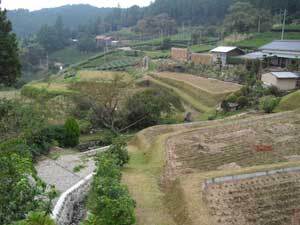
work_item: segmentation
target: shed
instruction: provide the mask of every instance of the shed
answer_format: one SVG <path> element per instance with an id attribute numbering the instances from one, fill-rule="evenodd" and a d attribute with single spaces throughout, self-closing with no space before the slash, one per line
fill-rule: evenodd
<path id="1" fill-rule="evenodd" d="M 189 59 L 189 52 L 187 48 L 172 48 L 171 51 L 171 57 L 173 60 L 182 61 L 188 61 Z"/>
<path id="2" fill-rule="evenodd" d="M 213 60 L 215 63 L 219 61 L 221 61 L 221 62 L 223 66 L 227 64 L 227 61 L 228 57 L 233 56 L 239 56 L 244 54 L 244 52 L 240 49 L 238 47 L 232 46 L 220 46 L 216 48 L 215 48 L 210 51 L 211 52 L 213 56 Z"/>
<path id="3" fill-rule="evenodd" d="M 300 80 L 300 73 L 286 72 L 270 72 L 262 75 L 262 79 L 263 83 L 269 86 L 274 86 L 281 90 L 285 91 L 294 89 L 299 88 Z"/>

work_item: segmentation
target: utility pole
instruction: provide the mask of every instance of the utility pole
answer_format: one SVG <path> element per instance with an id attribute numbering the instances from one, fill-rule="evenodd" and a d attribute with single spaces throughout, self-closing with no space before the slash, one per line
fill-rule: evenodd
<path id="1" fill-rule="evenodd" d="M 261 16 L 259 14 L 258 23 L 258 33 L 260 33 L 261 29 Z"/>
<path id="2" fill-rule="evenodd" d="M 281 40 L 285 39 L 284 38 L 285 27 L 286 19 L 287 11 L 285 8 L 284 12 L 284 16 L 282 26 L 282 31 Z"/>

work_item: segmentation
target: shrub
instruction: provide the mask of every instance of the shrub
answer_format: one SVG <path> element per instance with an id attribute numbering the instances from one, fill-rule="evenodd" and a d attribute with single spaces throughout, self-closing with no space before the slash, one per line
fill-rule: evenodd
<path id="1" fill-rule="evenodd" d="M 67 147 L 75 147 L 79 142 L 80 130 L 79 126 L 77 122 L 74 118 L 70 118 L 66 120 L 64 127 L 65 131 L 64 142 L 64 146 Z"/>
<path id="2" fill-rule="evenodd" d="M 25 220 L 12 224 L 14 225 L 56 225 L 56 223 L 44 212 L 30 212 Z"/>
<path id="3" fill-rule="evenodd" d="M 92 125 L 90 121 L 84 120 L 79 120 L 79 126 L 81 135 L 82 134 L 89 134 L 92 128 Z"/>
<path id="4" fill-rule="evenodd" d="M 262 110 L 266 113 L 272 113 L 276 107 L 279 103 L 279 99 L 275 97 L 269 96 L 266 97 L 261 100 L 261 106 Z"/>
<path id="5" fill-rule="evenodd" d="M 97 159 L 97 166 L 96 173 L 94 177 L 88 202 L 88 206 L 91 213 L 88 218 L 84 223 L 84 225 L 97 225 L 101 224 L 110 225 L 131 225 L 135 223 L 135 214 L 134 212 L 135 204 L 134 200 L 132 200 L 126 187 L 120 183 L 121 179 L 121 175 L 120 168 L 117 163 L 117 160 L 109 153 L 102 153 Z"/>
<path id="6" fill-rule="evenodd" d="M 44 194 L 45 186 L 36 176 L 36 172 L 34 168 L 31 155 L 29 149 L 24 140 L 20 139 L 13 139 L 0 143 L 0 203 L 1 207 L 0 214 L 0 224 L 9 224 L 13 222 L 24 218 L 27 213 L 42 206 L 44 203 L 39 197 Z"/>
<path id="7" fill-rule="evenodd" d="M 239 106 L 239 108 L 243 108 L 247 106 L 249 102 L 247 97 L 243 96 L 239 96 L 241 97 L 237 98 L 237 103 Z"/>
<path id="8" fill-rule="evenodd" d="M 129 161 L 129 155 L 127 149 L 127 145 L 124 139 L 120 138 L 115 138 L 117 139 L 114 139 L 112 144 L 110 148 L 109 147 L 108 152 L 116 157 L 117 161 L 117 165 L 121 166 L 121 167 L 128 163 Z"/>
<path id="9" fill-rule="evenodd" d="M 232 95 L 229 95 L 226 99 L 228 102 L 233 103 L 237 102 L 238 97 L 234 94 L 230 94 Z"/>

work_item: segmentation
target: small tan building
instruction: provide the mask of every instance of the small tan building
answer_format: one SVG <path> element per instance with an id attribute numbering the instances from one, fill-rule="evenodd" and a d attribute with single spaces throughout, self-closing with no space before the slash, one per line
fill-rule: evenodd
<path id="1" fill-rule="evenodd" d="M 281 90 L 285 91 L 294 89 L 299 88 L 300 82 L 300 73 L 286 72 L 272 72 L 264 74 L 263 74 L 261 80 L 262 78 L 263 83 L 268 86 L 274 86 Z"/>
<path id="2" fill-rule="evenodd" d="M 172 48 L 171 51 L 171 58 L 174 60 L 181 61 L 185 61 L 185 62 L 189 60 L 189 52 L 187 48 Z"/>
<path id="3" fill-rule="evenodd" d="M 213 64 L 213 58 L 212 54 L 204 53 L 192 53 L 191 56 L 191 61 L 196 64 L 211 65 Z"/>

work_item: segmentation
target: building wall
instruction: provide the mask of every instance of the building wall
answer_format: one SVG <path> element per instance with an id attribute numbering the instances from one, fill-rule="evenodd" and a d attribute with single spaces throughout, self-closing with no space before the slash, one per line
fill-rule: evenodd
<path id="1" fill-rule="evenodd" d="M 296 79 L 278 79 L 277 84 L 278 88 L 281 90 L 292 90 L 296 88 L 296 83 L 297 83 Z"/>
<path id="2" fill-rule="evenodd" d="M 192 53 L 191 56 L 191 61 L 195 63 L 195 64 L 199 64 L 210 65 L 213 63 L 213 55 L 211 54 L 204 54 L 196 53 Z"/>
<path id="3" fill-rule="evenodd" d="M 265 84 L 270 85 L 277 86 L 277 78 L 270 73 L 265 73 L 267 74 L 263 74 L 261 79 Z"/>
<path id="4" fill-rule="evenodd" d="M 189 60 L 189 56 L 188 49 L 184 48 L 186 49 L 182 48 L 172 48 L 171 51 L 171 58 L 175 60 L 182 61 L 187 61 Z"/>
<path id="5" fill-rule="evenodd" d="M 269 85 L 271 85 L 275 86 L 281 90 L 292 90 L 296 88 L 297 80 L 295 79 L 278 79 L 273 75 L 270 73 L 266 73 L 268 74 L 263 74 L 261 80 L 265 83 Z"/>

